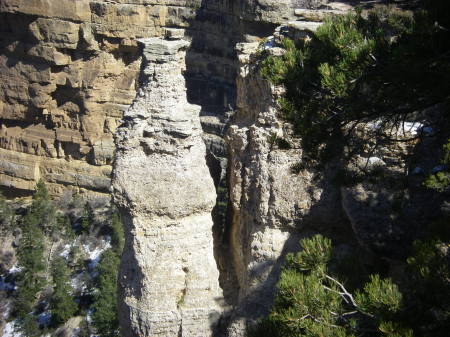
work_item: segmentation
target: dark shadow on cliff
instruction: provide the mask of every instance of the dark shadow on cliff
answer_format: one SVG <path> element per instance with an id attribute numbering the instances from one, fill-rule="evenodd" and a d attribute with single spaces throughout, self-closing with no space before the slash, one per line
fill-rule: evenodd
<path id="1" fill-rule="evenodd" d="M 192 40 L 191 45 L 186 54 L 186 69 L 185 76 L 186 80 L 188 101 L 201 107 L 200 116 L 204 133 L 204 139 L 207 150 L 207 163 L 215 183 L 217 194 L 217 202 L 212 214 L 214 225 L 213 229 L 215 258 L 220 272 L 220 284 L 223 290 L 226 304 L 233 306 L 237 304 L 239 289 L 236 275 L 233 267 L 229 237 L 231 219 L 228 204 L 227 168 L 228 156 L 227 146 L 223 138 L 226 132 L 231 117 L 236 107 L 236 79 L 239 68 L 237 56 L 235 49 L 236 43 L 243 41 L 247 33 L 263 37 L 269 35 L 273 32 L 275 25 L 259 23 L 255 24 L 242 18 L 241 14 L 248 9 L 246 1 L 239 0 L 217 1 L 202 0 L 200 7 L 196 11 L 195 16 L 189 22 L 189 27 L 186 33 L 186 37 Z"/>

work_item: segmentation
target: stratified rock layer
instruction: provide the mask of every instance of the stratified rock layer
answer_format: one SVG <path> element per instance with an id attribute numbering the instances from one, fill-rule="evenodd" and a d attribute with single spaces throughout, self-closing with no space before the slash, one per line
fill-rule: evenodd
<path id="1" fill-rule="evenodd" d="M 220 315 L 222 295 L 218 281 L 219 275 L 213 253 L 212 222 L 211 213 L 216 197 L 215 188 L 205 160 L 206 151 L 202 138 L 198 106 L 187 103 L 185 83 L 182 71 L 187 42 L 182 40 L 165 40 L 154 38 L 142 40 L 145 61 L 143 73 L 143 84 L 134 103 L 124 115 L 124 124 L 118 129 L 116 138 L 117 152 L 113 175 L 114 197 L 124 216 L 127 238 L 120 272 L 121 299 L 120 318 L 124 336 L 211 336 Z"/>
<path id="2" fill-rule="evenodd" d="M 136 38 L 163 36 L 165 26 L 188 26 L 187 20 L 193 17 L 200 1 L 158 0 L 120 1 L 62 0 L 5 0 L 0 2 L 0 147 L 0 186 L 6 187 L 14 195 L 30 193 L 39 179 L 44 179 L 51 193 L 58 196 L 66 187 L 75 191 L 106 194 L 110 192 L 110 174 L 114 151 L 113 134 L 120 119 L 135 97 L 141 61 Z"/>
<path id="3" fill-rule="evenodd" d="M 207 131 L 204 136 L 209 150 L 219 156 L 224 157 L 225 146 L 221 138 L 226 120 L 224 113 L 235 106 L 235 80 L 237 69 L 234 51 L 235 44 L 248 34 L 258 38 L 264 36 L 272 26 L 295 17 L 294 8 L 314 7 L 325 0 L 129 0 L 1 0 L 0 8 L 0 147 L 7 156 L 0 157 L 0 187 L 6 187 L 13 195 L 30 194 L 37 179 L 44 178 L 51 193 L 58 196 L 66 187 L 79 192 L 109 193 L 109 185 L 104 183 L 108 178 L 114 152 L 113 134 L 120 119 L 135 97 L 141 60 L 136 39 L 164 36 L 166 27 L 185 28 L 193 44 L 187 56 L 189 101 L 202 105 L 202 117 Z"/>

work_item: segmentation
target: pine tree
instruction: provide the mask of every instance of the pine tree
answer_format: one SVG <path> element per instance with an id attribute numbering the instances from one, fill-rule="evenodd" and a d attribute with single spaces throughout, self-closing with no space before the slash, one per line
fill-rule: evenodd
<path id="1" fill-rule="evenodd" d="M 118 213 L 115 209 L 112 214 L 111 229 L 112 229 L 111 240 L 111 241 L 113 248 L 119 256 L 120 256 L 124 247 L 124 240 L 125 242 L 124 233 L 124 229 Z"/>
<path id="2" fill-rule="evenodd" d="M 394 318 L 401 308 L 402 296 L 398 288 L 388 279 L 382 279 L 377 275 L 373 275 L 360 291 L 353 294 L 346 289 L 345 285 L 329 272 L 329 266 L 332 254 L 331 240 L 318 235 L 311 238 L 300 240 L 302 250 L 296 254 L 288 254 L 285 268 L 281 274 L 276 299 L 270 316 L 248 332 L 251 337 L 296 337 L 300 336 L 323 337 L 330 337 L 334 336 L 345 337 L 362 335 L 369 336 L 376 336 L 407 337 L 412 336 L 411 331 L 402 327 Z"/>
<path id="3" fill-rule="evenodd" d="M 93 224 L 94 220 L 94 213 L 92 208 L 89 203 L 90 202 L 86 202 L 84 206 L 84 208 L 81 226 L 83 232 L 89 232 L 90 229 Z"/>
<path id="4" fill-rule="evenodd" d="M 98 334 L 102 337 L 114 337 L 119 336 L 119 326 L 117 308 L 117 287 L 118 267 L 120 260 L 118 256 L 114 250 L 110 249 L 104 253 L 98 267 L 99 274 L 96 281 L 96 285 L 97 291 L 95 297 L 93 318 L 93 322 Z"/>
<path id="5" fill-rule="evenodd" d="M 41 336 L 41 332 L 36 318 L 35 316 L 31 314 L 27 314 L 23 319 L 21 326 L 24 336 L 29 337 L 37 337 Z"/>
<path id="6" fill-rule="evenodd" d="M 19 317 L 23 317 L 31 311 L 34 305 L 38 293 L 44 285 L 44 281 L 43 272 L 45 268 L 44 257 L 44 236 L 42 230 L 36 223 L 38 222 L 35 216 L 31 212 L 25 217 L 22 230 L 22 234 L 17 251 L 18 263 L 22 270 L 19 276 L 18 285 L 18 290 L 15 304 L 15 308 Z"/>
<path id="7" fill-rule="evenodd" d="M 39 180 L 36 186 L 35 192 L 33 196 L 33 200 L 30 208 L 29 213 L 33 217 L 28 220 L 34 221 L 34 224 L 40 226 L 45 233 L 49 234 L 53 229 L 56 223 L 57 218 L 56 213 L 56 209 L 50 197 L 47 189 L 43 180 Z"/>
<path id="8" fill-rule="evenodd" d="M 48 223 L 47 220 L 52 218 L 54 208 L 48 195 L 48 192 L 43 182 L 39 181 L 30 207 L 27 214 L 23 219 L 22 228 L 22 233 L 17 251 L 18 264 L 22 269 L 17 282 L 18 288 L 15 300 L 15 313 L 21 322 L 22 329 L 25 329 L 32 324 L 33 319 L 28 317 L 32 311 L 36 303 L 39 293 L 43 288 L 45 284 L 44 272 L 45 268 L 44 256 L 45 244 L 45 239 L 43 231 L 43 223 Z"/>
<path id="9" fill-rule="evenodd" d="M 54 286 L 54 291 L 51 298 L 50 307 L 52 314 L 52 321 L 55 326 L 65 323 L 70 317 L 74 316 L 78 308 L 76 303 L 74 302 L 72 289 L 70 285 L 70 271 L 66 264 L 66 262 L 63 258 L 59 257 L 53 261 L 52 270 L 52 274 Z"/>

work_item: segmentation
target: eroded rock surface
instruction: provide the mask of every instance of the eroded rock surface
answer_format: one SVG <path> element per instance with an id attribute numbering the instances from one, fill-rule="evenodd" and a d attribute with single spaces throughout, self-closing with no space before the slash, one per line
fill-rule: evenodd
<path id="1" fill-rule="evenodd" d="M 236 95 L 235 80 L 238 68 L 234 51 L 234 45 L 248 35 L 258 39 L 264 36 L 277 24 L 295 18 L 294 8 L 315 8 L 328 1 L 310 0 L 257 1 L 251 0 L 116 0 L 2 0 L 0 5 L 0 147 L 8 155 L 0 158 L 0 185 L 19 194 L 32 192 L 37 178 L 44 178 L 51 193 L 56 195 L 68 187 L 78 192 L 109 193 L 109 187 L 104 185 L 105 172 L 109 170 L 113 155 L 113 134 L 120 119 L 135 97 L 141 60 L 136 39 L 164 36 L 166 27 L 184 28 L 193 45 L 187 54 L 189 100 L 203 107 L 201 114 L 206 125 L 204 138 L 211 153 L 224 157 L 226 148 L 221 137 L 227 120 L 225 113 L 234 108 Z M 26 166 L 25 174 L 18 168 L 22 165 Z M 28 162 L 37 162 L 37 166 L 28 166 Z M 86 179 L 94 183 L 85 184 Z"/>
<path id="2" fill-rule="evenodd" d="M 120 315 L 124 336 L 211 336 L 221 312 L 222 293 L 218 281 L 219 275 L 213 253 L 212 222 L 211 213 L 216 197 L 215 188 L 205 160 L 206 152 L 202 138 L 198 106 L 187 103 L 185 82 L 182 72 L 187 41 L 181 40 L 167 40 L 153 38 L 142 40 L 145 61 L 142 86 L 134 103 L 125 114 L 124 123 L 118 130 L 116 139 L 117 149 L 113 180 L 115 202 L 121 208 L 127 230 L 126 244 L 122 261 L 120 281 L 122 301 Z"/>
<path id="3" fill-rule="evenodd" d="M 227 141 L 230 153 L 229 171 L 230 199 L 232 216 L 230 237 L 233 261 L 239 285 L 238 305 L 233 313 L 228 331 L 228 336 L 244 336 L 246 325 L 267 313 L 272 303 L 275 286 L 285 254 L 296 249 L 300 238 L 321 227 L 334 228 L 346 222 L 340 209 L 339 189 L 329 185 L 318 185 L 314 180 L 314 173 L 311 169 L 294 172 L 293 168 L 301 162 L 302 154 L 298 138 L 293 137 L 291 126 L 280 118 L 277 100 L 280 96 L 282 88 L 274 87 L 260 77 L 254 58 L 258 47 L 258 43 L 238 44 L 239 58 L 241 62 L 241 72 L 237 81 L 238 91 L 237 110 L 227 135 Z M 287 143 L 279 145 L 280 139 Z"/>
<path id="4" fill-rule="evenodd" d="M 3 154 L 0 158 L 0 184 L 19 195 L 33 191 L 35 183 L 40 178 L 45 180 L 51 193 L 57 195 L 67 186 L 75 191 L 106 194 L 110 192 L 109 178 L 114 151 L 113 134 L 120 119 L 135 97 L 141 61 L 136 39 L 163 36 L 165 25 L 185 27 L 194 14 L 201 1 L 157 1 L 153 0 L 137 1 L 43 0 L 6 0 L 0 2 L 0 146 Z"/>

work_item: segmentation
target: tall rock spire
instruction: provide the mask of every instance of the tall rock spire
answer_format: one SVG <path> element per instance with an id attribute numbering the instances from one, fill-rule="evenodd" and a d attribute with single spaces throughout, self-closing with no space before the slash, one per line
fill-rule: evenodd
<path id="1" fill-rule="evenodd" d="M 159 38 L 141 39 L 144 61 L 141 80 L 142 85 L 134 102 L 125 114 L 123 126 L 119 127 L 116 136 L 117 150 L 113 173 L 114 198 L 122 213 L 126 229 L 126 244 L 122 261 L 119 280 L 121 294 L 119 313 L 124 336 L 211 336 L 221 311 L 222 292 L 218 281 L 219 273 L 214 259 L 211 212 L 216 200 L 215 188 L 205 160 L 205 146 L 202 140 L 198 106 L 187 103 L 185 79 L 182 74 L 185 62 L 185 52 L 188 42 L 180 39 L 165 40 Z"/>

